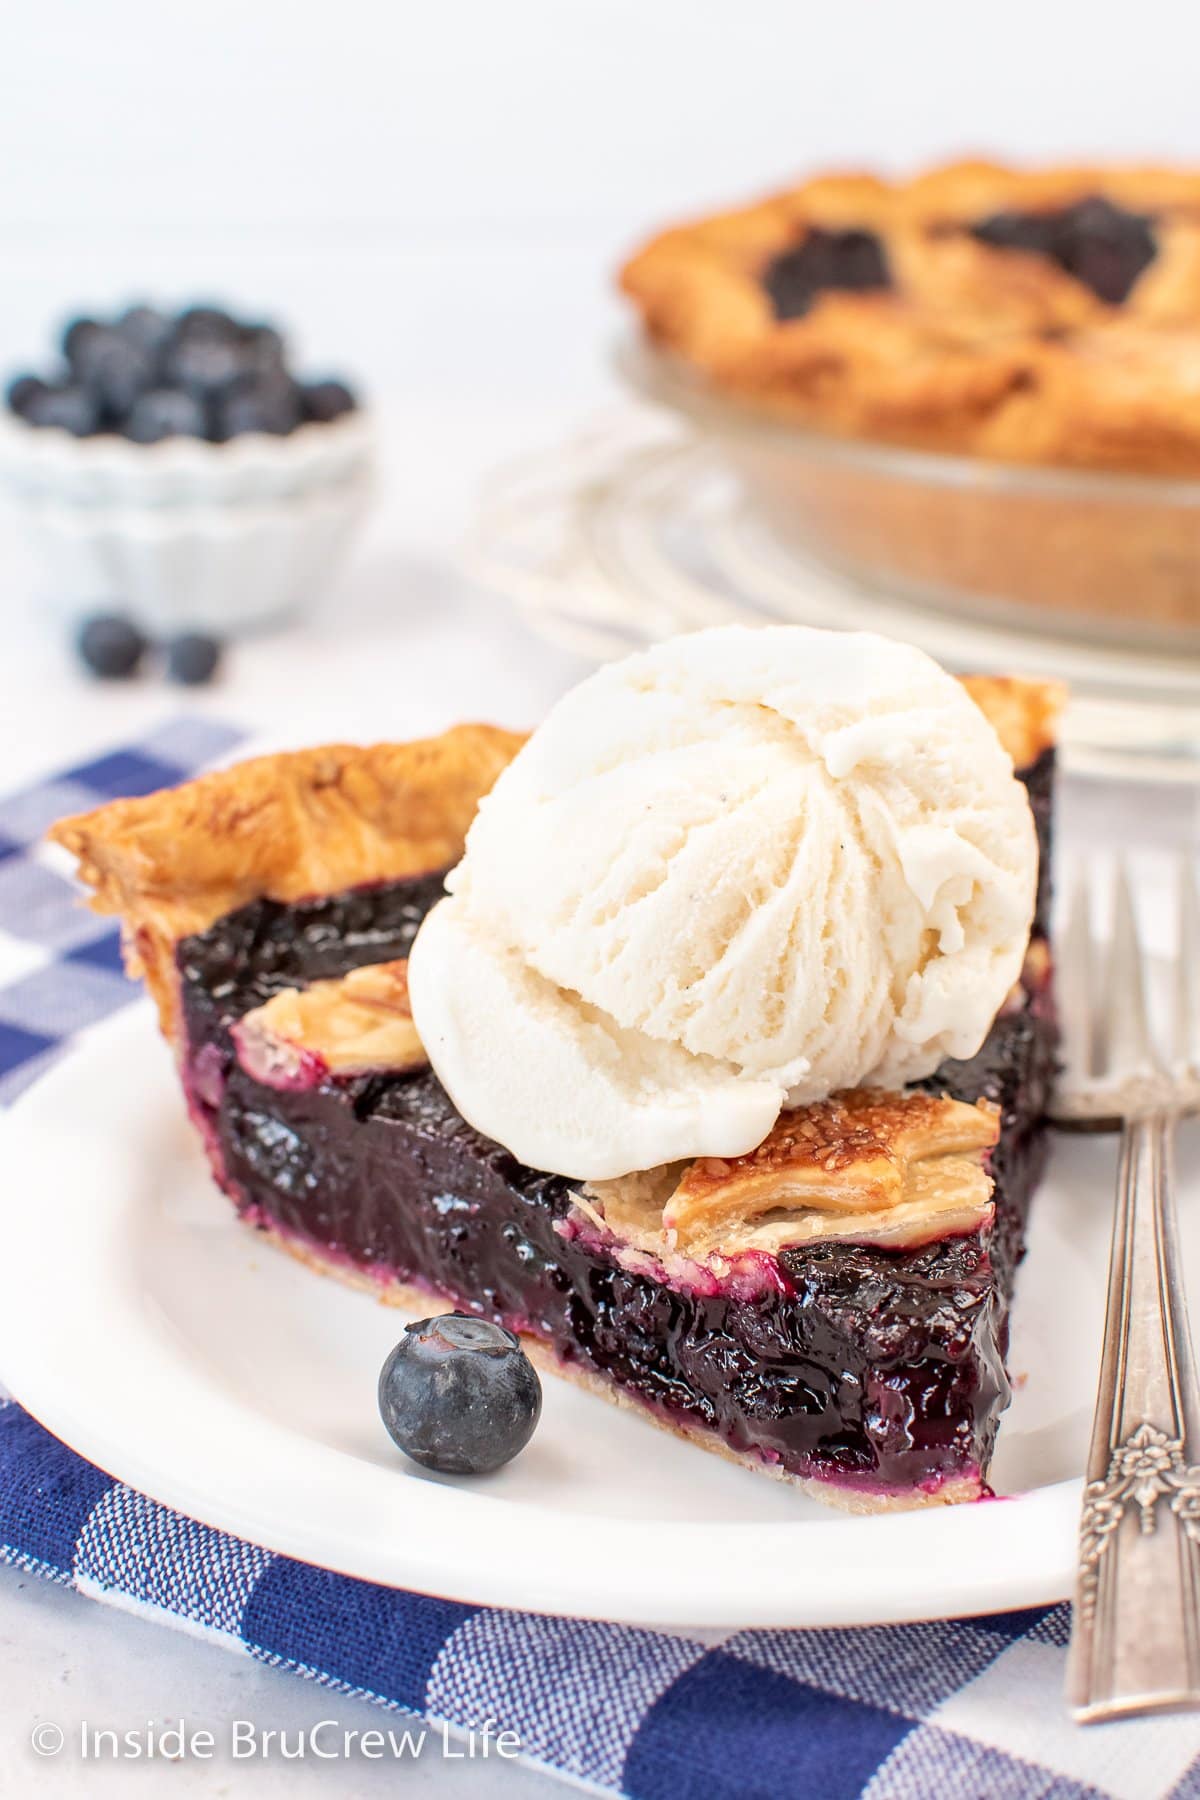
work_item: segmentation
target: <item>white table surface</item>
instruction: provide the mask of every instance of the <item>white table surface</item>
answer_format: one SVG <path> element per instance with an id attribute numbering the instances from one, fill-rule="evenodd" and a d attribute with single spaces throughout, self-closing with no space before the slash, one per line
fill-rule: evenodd
<path id="1" fill-rule="evenodd" d="M 454 550 L 481 475 L 511 450 L 553 441 L 607 394 L 599 359 L 577 363 L 558 398 L 533 409 L 472 410 L 463 397 L 447 411 L 432 402 L 381 409 L 388 440 L 383 502 L 337 589 L 305 627 L 235 647 L 219 685 L 197 695 L 148 680 L 131 686 L 94 684 L 79 674 L 58 630 L 29 598 L 29 570 L 8 529 L 1 527 L 6 649 L 0 657 L 0 749 L 5 786 L 13 786 L 109 743 L 127 740 L 181 707 L 208 710 L 281 742 L 417 734 L 469 716 L 529 725 L 584 667 L 531 635 L 499 599 L 473 588 L 453 567 Z M 53 1761 L 34 1758 L 27 1739 L 36 1720 L 121 1727 L 180 1716 L 220 1731 L 238 1717 L 290 1728 L 334 1715 L 347 1727 L 377 1723 L 379 1712 L 10 1570 L 0 1573 L 0 1794 L 83 1795 L 98 1781 L 112 1792 L 159 1791 L 149 1765 L 82 1766 L 69 1750 Z M 190 1763 L 172 1769 L 173 1791 L 224 1795 L 327 1792 L 372 1794 L 398 1779 L 392 1765 L 362 1762 Z M 1128 795 L 1120 803 L 1082 786 L 1068 795 L 1067 836 L 1079 843 L 1118 832 L 1152 853 L 1195 822 L 1192 797 Z M 510 1764 L 445 1761 L 434 1742 L 402 1776 L 410 1791 L 447 1798 L 468 1791 L 514 1799 L 550 1789 L 550 1778 Z"/>

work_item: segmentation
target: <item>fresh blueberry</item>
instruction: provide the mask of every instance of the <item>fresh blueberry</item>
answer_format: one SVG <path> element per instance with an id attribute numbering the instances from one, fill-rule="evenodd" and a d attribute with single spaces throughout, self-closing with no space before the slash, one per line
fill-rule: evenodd
<path id="1" fill-rule="evenodd" d="M 77 345 L 72 360 L 72 366 L 80 383 L 93 395 L 100 410 L 115 422 L 122 422 L 142 392 L 154 383 L 156 372 L 155 358 L 142 347 L 125 337 L 113 327 L 101 326 L 86 335 Z"/>
<path id="2" fill-rule="evenodd" d="M 177 636 L 167 644 L 167 673 L 170 679 L 181 684 L 191 686 L 204 685 L 214 677 L 221 661 L 221 646 L 218 640 L 209 635 L 197 632 L 187 632 Z"/>
<path id="3" fill-rule="evenodd" d="M 178 316 L 175 329 L 177 337 L 204 336 L 226 339 L 236 338 L 238 331 L 237 323 L 225 309 L 210 305 L 198 305 L 187 309 Z"/>
<path id="4" fill-rule="evenodd" d="M 206 430 L 206 414 L 202 403 L 191 394 L 168 388 L 154 388 L 142 394 L 136 402 L 123 427 L 123 436 L 137 443 L 151 444 L 172 436 L 204 437 Z"/>
<path id="5" fill-rule="evenodd" d="M 301 391 L 306 419 L 314 422 L 329 423 L 355 408 L 357 403 L 351 390 L 344 384 L 335 380 L 324 380 L 303 385 Z"/>
<path id="6" fill-rule="evenodd" d="M 116 419 L 122 419 L 139 395 L 155 379 L 155 358 L 112 326 L 102 326 L 93 319 L 78 319 L 67 330 L 63 343 L 72 372 L 81 386 L 93 396 L 98 409 Z"/>
<path id="7" fill-rule="evenodd" d="M 173 317 L 150 305 L 130 305 L 110 323 L 86 316 L 71 318 L 61 338 L 68 371 L 47 380 L 22 375 L 8 388 L 7 406 L 31 424 L 59 427 L 80 436 L 116 430 L 134 442 L 148 444 L 182 434 L 222 443 L 248 432 L 285 436 L 305 422 L 328 423 L 357 407 L 356 397 L 344 383 L 330 379 L 300 385 L 288 371 L 285 341 L 275 326 L 260 320 L 240 322 L 222 308 L 208 304 L 193 306 Z"/>
<path id="8" fill-rule="evenodd" d="M 115 328 L 122 336 L 156 358 L 162 350 L 173 330 L 172 320 L 156 308 L 146 305 L 135 305 L 128 308 L 116 321 Z"/>
<path id="9" fill-rule="evenodd" d="M 285 436 L 301 424 L 303 416 L 299 388 L 285 374 L 274 376 L 263 376 L 238 384 L 218 406 L 218 434 L 227 440 L 252 431 Z"/>
<path id="10" fill-rule="evenodd" d="M 286 355 L 284 339 L 277 329 L 265 322 L 242 327 L 240 338 L 244 365 L 248 373 L 270 376 L 285 373 Z"/>
<path id="11" fill-rule="evenodd" d="M 85 665 L 98 677 L 110 679 L 129 678 L 136 672 L 147 647 L 146 639 L 133 622 L 121 615 L 110 614 L 91 617 L 84 622 L 79 631 L 77 641 L 78 652 Z"/>
<path id="12" fill-rule="evenodd" d="M 501 1326 L 456 1311 L 410 1324 L 382 1367 L 378 1390 L 379 1408 L 388 1433 L 403 1452 L 423 1466 L 443 1473 L 469 1475 L 490 1473 L 513 1459 L 529 1441 L 541 1413 L 541 1382 L 516 1336 Z"/>
<path id="13" fill-rule="evenodd" d="M 26 399 L 24 415 L 28 423 L 41 428 L 56 428 L 64 430 L 77 437 L 88 437 L 101 428 L 101 417 L 95 398 L 84 388 L 73 382 L 48 387 Z"/>
<path id="14" fill-rule="evenodd" d="M 26 416 L 30 404 L 47 391 L 47 383 L 38 377 L 30 374 L 23 374 L 13 378 L 6 391 L 6 403 L 10 411 L 21 417 Z"/>
<path id="15" fill-rule="evenodd" d="M 69 321 L 63 331 L 61 339 L 61 351 L 75 374 L 81 374 L 80 358 L 86 355 L 88 345 L 106 329 L 96 321 L 87 317 L 76 317 Z"/>
<path id="16" fill-rule="evenodd" d="M 246 371 L 246 362 L 238 339 L 198 331 L 178 337 L 166 357 L 166 373 L 171 383 L 204 398 L 215 396 L 232 386 Z"/>

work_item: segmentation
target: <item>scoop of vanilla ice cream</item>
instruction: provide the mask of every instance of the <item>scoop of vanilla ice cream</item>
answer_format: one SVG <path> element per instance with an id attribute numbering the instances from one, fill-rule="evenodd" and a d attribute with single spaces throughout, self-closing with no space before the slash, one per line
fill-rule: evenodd
<path id="1" fill-rule="evenodd" d="M 792 628 L 725 627 L 673 640 L 600 670 L 559 702 L 483 801 L 448 892 L 417 934 L 408 974 L 415 1022 L 435 1070 L 465 1118 L 532 1167 L 597 1180 L 689 1156 L 742 1154 L 759 1144 L 781 1109 L 861 1084 L 902 1085 L 977 1050 L 1021 968 L 1036 894 L 1037 849 L 1029 803 L 993 730 L 961 685 L 919 650 L 877 636 Z"/>

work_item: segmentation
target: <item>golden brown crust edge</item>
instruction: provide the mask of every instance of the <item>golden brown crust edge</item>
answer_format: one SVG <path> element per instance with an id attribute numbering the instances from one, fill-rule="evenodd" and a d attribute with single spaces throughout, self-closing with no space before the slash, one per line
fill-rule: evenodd
<path id="1" fill-rule="evenodd" d="M 129 973 L 144 976 L 159 1006 L 164 1031 L 174 1036 L 174 944 L 259 896 L 290 902 L 443 867 L 457 860 L 479 801 L 523 742 L 522 736 L 490 725 L 464 724 L 430 739 L 370 746 L 333 745 L 252 759 L 148 796 L 113 802 L 92 812 L 63 819 L 47 835 L 77 858 L 79 877 L 91 888 L 93 909 L 122 917 Z"/>
<path id="2" fill-rule="evenodd" d="M 1012 676 L 970 675 L 961 678 L 968 692 L 992 725 L 1017 771 L 1030 769 L 1042 754 L 1057 744 L 1059 722 L 1068 697 L 1067 686 L 1061 682 Z"/>
<path id="3" fill-rule="evenodd" d="M 631 256 L 619 276 L 651 339 L 685 359 L 720 388 L 762 410 L 832 434 L 1006 461 L 1171 474 L 1200 472 L 1200 413 L 1195 374 L 1200 345 L 1200 171 L 1166 166 L 1063 166 L 1027 171 L 977 159 L 954 163 L 897 184 L 862 175 L 822 176 L 751 204 L 662 231 Z M 1122 304 L 1110 305 L 1048 257 L 989 245 L 970 234 L 969 225 L 999 212 L 1063 207 L 1098 195 L 1152 218 L 1157 251 Z M 801 318 L 777 319 L 760 281 L 763 265 L 801 239 L 805 229 L 867 229 L 881 241 L 893 282 L 889 289 L 867 292 L 826 291 Z"/>

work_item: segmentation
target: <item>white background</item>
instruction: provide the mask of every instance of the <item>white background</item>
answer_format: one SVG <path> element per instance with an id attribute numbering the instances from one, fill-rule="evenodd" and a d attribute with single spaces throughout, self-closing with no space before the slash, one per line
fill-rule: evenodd
<path id="1" fill-rule="evenodd" d="M 513 634 L 475 660 L 442 573 L 484 472 L 514 450 L 551 443 L 613 394 L 607 352 L 624 317 L 610 279 L 622 252 L 661 221 L 748 195 L 825 163 L 909 168 L 948 154 L 1200 156 L 1195 84 L 1200 17 L 1184 0 L 1082 6 L 1078 0 L 813 4 L 804 0 L 335 0 L 17 0 L 0 10 L 5 99 L 0 107 L 0 371 L 44 357 L 50 324 L 76 308 L 213 295 L 286 321 L 308 363 L 359 376 L 385 429 L 386 494 L 355 566 L 308 636 L 245 649 L 231 664 L 220 699 L 226 710 L 302 738 L 329 729 L 419 730 L 469 706 L 528 723 L 575 669 L 564 659 L 530 682 L 527 646 Z M 22 557 L 5 537 L 0 613 L 9 654 L 0 658 L 0 751 L 15 774 L 58 754 L 65 728 L 97 740 L 137 726 L 171 703 L 159 688 L 95 689 L 75 675 L 63 638 L 41 616 Z M 434 612 L 458 647 L 441 661 L 427 639 Z M 417 660 L 421 679 L 404 683 L 388 648 Z M 402 715 L 391 698 L 399 684 L 413 701 Z M 471 668 L 488 677 L 480 700 L 471 687 Z"/>
<path id="2" fill-rule="evenodd" d="M 1200 159 L 1199 16 L 1186 4 L 1078 5 L 1075 0 L 809 4 L 793 0 L 312 0 L 14 0 L 0 12 L 0 367 L 15 369 L 44 354 L 52 320 L 140 295 L 172 302 L 210 295 L 287 321 L 310 363 L 356 374 L 373 400 L 385 437 L 385 493 L 353 565 L 310 627 L 236 650 L 222 685 L 202 704 L 280 736 L 411 734 L 467 713 L 531 723 L 579 667 L 544 648 L 453 573 L 453 552 L 483 473 L 513 450 L 552 442 L 613 396 L 606 352 L 622 317 L 609 283 L 620 253 L 659 222 L 757 191 L 827 162 L 905 168 L 967 148 L 1022 156 L 1124 154 Z M 205 1723 L 246 1712 L 267 1723 L 322 1716 L 322 1695 L 12 1574 L 0 1582 L 0 1793 L 83 1792 L 68 1767 L 36 1769 L 23 1744 L 34 1715 L 105 1720 L 128 1698 L 131 1718 L 187 1711 Z M 143 727 L 181 702 L 153 682 L 116 690 L 87 684 L 32 596 L 27 567 L 6 534 L 0 540 L 0 747 L 6 786 Z M 447 1791 L 445 1770 L 409 1770 L 410 1791 Z M 367 1792 L 364 1772 L 332 1768 L 328 1791 Z M 234 1781 L 238 1792 L 268 1792 L 259 1769 Z M 459 1790 L 488 1791 L 485 1771 Z"/>
<path id="3" fill-rule="evenodd" d="M 1141 154 L 1183 158 L 1200 151 L 1195 85 L 1200 20 L 1185 0 L 1151 0 L 1136 7 L 1049 0 L 966 6 L 959 0 L 825 0 L 346 0 L 19 0 L 3 9 L 4 104 L 0 108 L 0 362 L 21 362 L 42 346 L 48 317 L 142 292 L 183 296 L 209 291 L 288 318 L 316 360 L 352 366 L 394 405 L 398 432 L 407 406 L 435 404 L 464 419 L 504 411 L 518 437 L 526 414 L 593 395 L 614 316 L 609 272 L 637 236 L 675 215 L 745 196 L 823 163 L 906 168 L 960 150 L 1039 155 Z"/>

